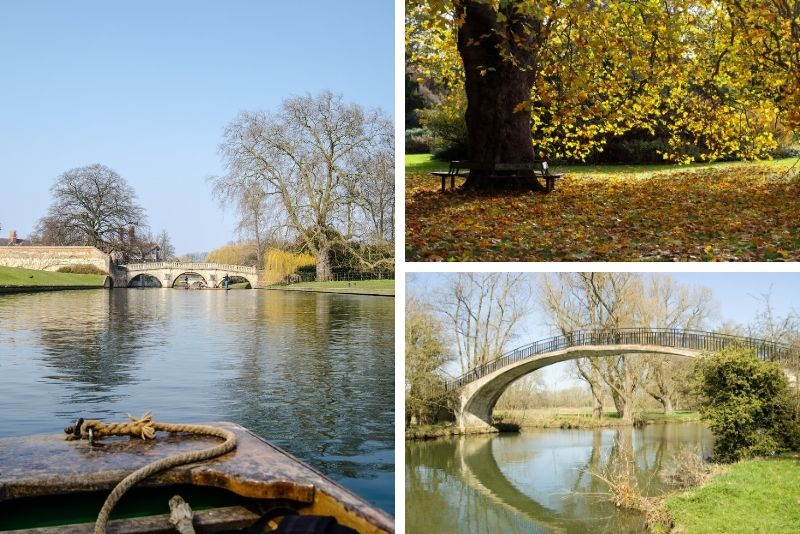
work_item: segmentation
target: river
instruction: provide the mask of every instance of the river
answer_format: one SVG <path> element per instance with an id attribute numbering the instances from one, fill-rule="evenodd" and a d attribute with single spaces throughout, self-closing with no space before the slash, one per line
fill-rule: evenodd
<path id="1" fill-rule="evenodd" d="M 0 437 L 59 432 L 78 416 L 125 422 L 127 413 L 138 415 L 152 409 L 156 420 L 170 422 L 232 421 L 246 427 L 298 457 L 390 513 L 394 514 L 394 298 L 264 290 L 196 291 L 161 289 L 115 289 L 0 295 Z"/>
<path id="2" fill-rule="evenodd" d="M 712 437 L 709 431 L 699 423 L 651 425 L 641 429 L 622 427 L 583 430 L 537 429 L 515 434 L 473 436 L 429 441 L 406 441 L 406 532 L 465 533 L 531 533 L 644 532 L 644 519 L 641 514 L 617 509 L 607 498 L 607 485 L 589 471 L 602 474 L 608 466 L 617 465 L 624 459 L 634 468 L 641 488 L 646 488 L 647 495 L 657 495 L 667 489 L 659 474 L 681 448 L 695 449 L 707 457 L 711 455 Z"/>

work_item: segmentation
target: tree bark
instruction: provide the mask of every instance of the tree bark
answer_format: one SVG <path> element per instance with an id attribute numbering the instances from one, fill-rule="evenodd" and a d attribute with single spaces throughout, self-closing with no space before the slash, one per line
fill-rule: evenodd
<path id="1" fill-rule="evenodd" d="M 467 108 L 465 116 L 468 133 L 468 154 L 471 162 L 485 164 L 501 162 L 512 163 L 527 163 L 536 159 L 532 142 L 530 110 L 524 104 L 530 100 L 534 79 L 542 21 L 515 11 L 515 2 L 510 2 L 507 8 L 501 10 L 504 19 L 498 20 L 498 11 L 488 3 L 475 0 L 461 0 L 455 2 L 457 18 L 464 18 L 458 32 L 458 49 L 464 65 Z M 513 180 L 489 179 L 486 170 L 472 169 L 465 183 L 466 188 L 506 188 L 518 185 Z M 533 178 L 526 182 L 532 189 L 543 190 L 542 186 Z"/>
<path id="2" fill-rule="evenodd" d="M 330 248 L 326 246 L 320 248 L 317 256 L 316 271 L 316 281 L 326 281 L 331 279 L 331 269 Z"/>
<path id="3" fill-rule="evenodd" d="M 602 399 L 596 395 L 594 391 L 592 391 L 593 399 L 592 418 L 598 420 L 602 418 L 603 414 L 603 406 Z"/>
<path id="4" fill-rule="evenodd" d="M 674 415 L 675 411 L 672 401 L 669 396 L 662 396 L 661 402 L 663 409 L 665 415 Z"/>

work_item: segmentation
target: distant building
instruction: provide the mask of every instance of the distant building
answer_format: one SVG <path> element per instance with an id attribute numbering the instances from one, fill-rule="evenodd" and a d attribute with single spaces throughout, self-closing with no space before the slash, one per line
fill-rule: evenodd
<path id="1" fill-rule="evenodd" d="M 17 236 L 16 230 L 10 230 L 8 238 L 0 238 L 0 246 L 19 246 L 24 245 L 27 240 L 19 238 Z"/>

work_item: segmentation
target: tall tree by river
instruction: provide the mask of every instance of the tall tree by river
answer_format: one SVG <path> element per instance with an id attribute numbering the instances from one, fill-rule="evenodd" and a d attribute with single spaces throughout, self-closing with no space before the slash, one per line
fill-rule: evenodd
<path id="1" fill-rule="evenodd" d="M 265 227 L 278 231 L 285 230 L 317 258 L 317 280 L 328 280 L 331 275 L 331 254 L 335 247 L 345 248 L 356 259 L 363 270 L 390 265 L 394 260 L 385 256 L 375 258 L 363 253 L 358 243 L 374 243 L 377 235 L 381 245 L 391 241 L 392 228 L 393 195 L 385 194 L 386 189 L 392 189 L 394 181 L 393 167 L 385 163 L 394 154 L 393 122 L 379 110 L 364 110 L 361 106 L 344 102 L 341 96 L 328 92 L 315 96 L 309 95 L 285 99 L 277 112 L 244 112 L 227 126 L 220 149 L 228 174 L 212 178 L 215 195 L 223 202 L 236 201 L 245 225 L 259 231 Z M 275 211 L 264 213 L 261 208 L 274 205 Z"/>
<path id="2" fill-rule="evenodd" d="M 104 165 L 94 164 L 69 170 L 59 176 L 51 189 L 53 200 L 46 215 L 40 219 L 35 233 L 39 241 L 54 245 L 83 245 L 94 246 L 109 253 L 125 240 L 125 236 L 145 227 L 144 209 L 137 203 L 135 191 L 118 173 Z"/>

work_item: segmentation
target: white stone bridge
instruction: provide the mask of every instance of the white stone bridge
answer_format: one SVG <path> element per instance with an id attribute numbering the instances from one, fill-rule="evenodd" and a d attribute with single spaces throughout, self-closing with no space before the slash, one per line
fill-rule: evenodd
<path id="1" fill-rule="evenodd" d="M 492 424 L 492 413 L 496 403 L 504 391 L 516 380 L 538 369 L 557 363 L 586 357 L 609 356 L 624 354 L 657 354 L 667 356 L 695 357 L 705 352 L 711 352 L 729 348 L 742 348 L 754 350 L 758 358 L 765 360 L 780 361 L 787 360 L 793 352 L 789 346 L 764 340 L 707 332 L 672 329 L 639 329 L 628 329 L 593 331 L 578 331 L 538 341 L 514 350 L 475 368 L 445 384 L 446 391 L 458 391 L 455 412 L 457 425 L 462 428 L 471 427 L 485 427 Z M 797 378 L 790 375 L 790 380 Z"/>
<path id="2" fill-rule="evenodd" d="M 161 287 L 173 287 L 176 282 L 185 276 L 197 275 L 201 277 L 207 287 L 221 287 L 225 275 L 232 277 L 240 277 L 248 281 L 252 288 L 260 287 L 258 272 L 255 267 L 213 263 L 187 262 L 149 262 L 132 264 L 120 265 L 127 272 L 123 287 L 129 287 L 136 277 L 150 277 L 158 281 Z M 115 285 L 121 286 L 120 281 L 115 281 Z"/>

